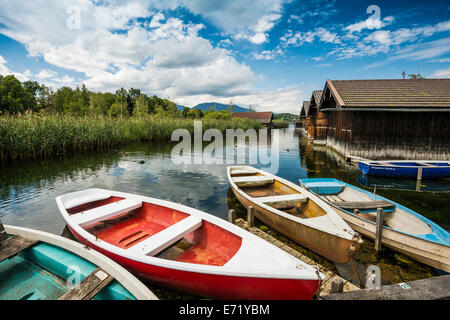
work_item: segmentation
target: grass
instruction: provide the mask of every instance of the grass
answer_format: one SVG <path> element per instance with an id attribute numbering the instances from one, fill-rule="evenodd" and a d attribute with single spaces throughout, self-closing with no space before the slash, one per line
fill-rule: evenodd
<path id="1" fill-rule="evenodd" d="M 278 120 L 273 120 L 272 125 L 273 128 L 275 129 L 288 128 L 289 126 L 289 122 L 285 120 L 281 120 L 282 119 Z"/>
<path id="2" fill-rule="evenodd" d="M 134 141 L 170 141 L 173 130 L 181 128 L 186 129 L 192 134 L 194 130 L 194 120 L 190 119 L 146 117 L 134 118 L 114 118 L 107 116 L 88 116 L 80 117 L 62 114 L 54 115 L 34 115 L 4 116 L 0 117 L 0 158 L 3 162 L 14 160 L 38 157 L 43 158 L 56 155 L 84 151 L 102 149 L 119 144 Z M 258 129 L 261 125 L 247 119 L 220 120 L 216 119 L 207 119 L 202 121 L 202 126 L 204 131 L 210 128 L 216 128 L 223 132 L 227 129 L 241 129 L 246 130 L 251 128 Z"/>

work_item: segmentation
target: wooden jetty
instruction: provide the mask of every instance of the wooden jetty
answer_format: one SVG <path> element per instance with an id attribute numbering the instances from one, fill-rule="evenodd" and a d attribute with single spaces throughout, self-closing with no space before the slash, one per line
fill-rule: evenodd
<path id="1" fill-rule="evenodd" d="M 335 293 L 328 295 L 322 295 L 319 299 L 328 300 L 437 300 L 450 299 L 450 275 L 446 275 L 436 277 L 418 280 L 410 282 L 383 286 L 379 289 L 364 289 L 355 291 L 339 293 Z"/>

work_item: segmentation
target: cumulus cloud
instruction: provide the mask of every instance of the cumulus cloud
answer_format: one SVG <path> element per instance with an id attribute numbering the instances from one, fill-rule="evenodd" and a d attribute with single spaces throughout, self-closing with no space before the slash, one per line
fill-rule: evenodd
<path id="1" fill-rule="evenodd" d="M 187 95 L 209 94 L 219 97 L 250 94 L 255 76 L 249 67 L 236 61 L 231 52 L 223 48 L 215 47 L 206 39 L 199 36 L 199 31 L 205 27 L 201 24 L 186 23 L 176 18 L 167 18 L 161 13 L 145 5 L 145 1 L 131 1 L 126 3 L 115 1 L 96 3 L 86 0 L 74 1 L 81 7 L 81 22 L 79 30 L 69 30 L 65 24 L 67 16 L 66 7 L 75 3 L 71 1 L 51 1 L 44 6 L 41 0 L 37 0 L 33 5 L 14 2 L 1 2 L 0 7 L 2 13 L 0 21 L 4 26 L 0 31 L 10 37 L 24 44 L 31 56 L 42 56 L 47 63 L 69 70 L 83 73 L 86 78 L 83 82 L 89 87 L 100 90 L 113 90 L 119 87 L 137 87 L 146 92 L 172 98 Z M 71 77 L 59 77 L 48 70 L 43 70 L 34 77 L 48 84 L 70 85 L 76 80 Z M 261 33 L 269 29 L 271 19 L 262 20 L 254 30 Z M 16 15 L 22 6 L 26 16 L 39 17 L 36 19 L 23 19 L 23 15 Z M 145 17 L 145 22 L 137 22 L 140 17 Z M 48 10 L 48 6 L 53 6 L 54 10 Z M 5 69 L 5 64 L 1 63 L 2 69 Z"/>
<path id="2" fill-rule="evenodd" d="M 352 33 L 356 32 L 360 32 L 364 29 L 368 29 L 370 30 L 375 29 L 379 29 L 389 25 L 393 23 L 395 17 L 389 16 L 382 19 L 378 19 L 371 16 L 365 20 L 344 27 L 344 30 L 349 32 Z"/>
<path id="3" fill-rule="evenodd" d="M 335 33 L 328 30 L 323 27 L 319 27 L 312 31 L 303 32 L 299 31 L 294 33 L 292 30 L 288 30 L 280 39 L 281 42 L 284 47 L 295 46 L 293 47 L 301 46 L 306 43 L 311 43 L 317 40 L 322 42 L 331 43 L 337 43 L 335 44 L 341 43 L 340 37 Z"/>
<path id="4" fill-rule="evenodd" d="M 447 69 L 439 69 L 437 70 L 432 74 L 427 78 L 450 78 L 450 68 L 445 68 Z"/>

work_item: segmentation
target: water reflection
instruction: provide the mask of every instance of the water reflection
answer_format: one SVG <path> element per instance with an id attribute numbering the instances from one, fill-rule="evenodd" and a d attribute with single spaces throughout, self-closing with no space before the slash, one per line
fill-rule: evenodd
<path id="1" fill-rule="evenodd" d="M 68 156 L 55 159 L 16 163 L 0 169 L 0 219 L 7 224 L 29 227 L 61 235 L 66 225 L 58 212 L 54 198 L 63 194 L 83 189 L 96 187 L 143 195 L 182 203 L 225 219 L 230 208 L 234 209 L 243 216 L 245 211 L 232 194 L 226 175 L 226 164 L 174 164 L 171 159 L 171 152 L 175 143 L 136 143 L 118 147 L 114 150 Z M 356 167 L 347 163 L 336 153 L 322 146 L 315 146 L 296 136 L 291 128 L 280 131 L 279 158 L 278 176 L 297 184 L 299 179 L 309 177 L 327 177 L 336 178 L 352 184 L 358 184 L 359 171 Z M 371 242 L 367 240 L 358 260 L 360 271 L 363 275 L 366 267 L 372 263 L 380 264 L 387 281 L 404 280 L 434 275 L 432 269 L 413 262 L 401 255 L 388 251 L 377 257 L 373 251 Z M 379 189 L 378 193 L 397 202 L 401 203 L 422 214 L 444 227 L 450 226 L 450 202 L 449 193 L 418 193 L 414 191 L 384 190 Z M 345 277 L 349 277 L 348 267 L 332 265 L 309 251 L 309 255 Z M 255 166 L 264 170 L 264 165 L 258 162 Z M 299 251 L 306 252 L 299 246 L 293 244 Z M 368 190 L 373 187 L 362 186 Z M 413 270 L 412 274 L 404 270 Z M 272 231 L 274 236 L 281 237 Z"/>

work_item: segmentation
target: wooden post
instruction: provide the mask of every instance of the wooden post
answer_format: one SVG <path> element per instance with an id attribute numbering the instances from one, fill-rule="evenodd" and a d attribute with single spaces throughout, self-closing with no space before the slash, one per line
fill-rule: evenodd
<path id="1" fill-rule="evenodd" d="M 233 224 L 235 224 L 236 217 L 236 213 L 235 210 L 232 209 L 228 211 L 228 221 Z"/>
<path id="2" fill-rule="evenodd" d="M 342 279 L 335 277 L 337 278 L 334 278 L 331 284 L 331 293 L 342 293 L 343 291 L 344 283 Z"/>
<path id="3" fill-rule="evenodd" d="M 376 232 L 375 245 L 375 249 L 377 252 L 381 250 L 382 242 L 382 237 L 383 221 L 383 217 L 384 211 L 382 208 L 378 208 L 377 210 L 376 225 Z"/>
<path id="4" fill-rule="evenodd" d="M 417 181 L 421 181 L 422 179 L 422 173 L 423 169 L 422 168 L 418 168 L 417 175 Z"/>
<path id="5" fill-rule="evenodd" d="M 1 221 L 0 222 L 0 245 L 1 243 L 1 242 L 7 239 L 8 239 L 8 235 Z"/>
<path id="6" fill-rule="evenodd" d="M 248 208 L 247 217 L 248 227 L 253 227 L 254 225 L 254 208 L 253 206 L 249 206 Z"/>

